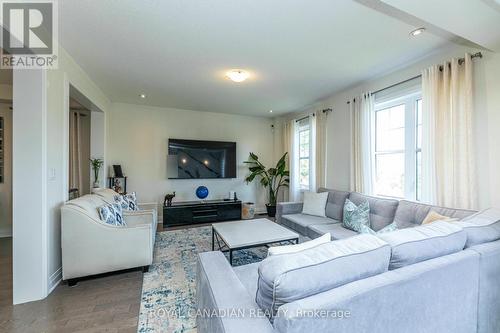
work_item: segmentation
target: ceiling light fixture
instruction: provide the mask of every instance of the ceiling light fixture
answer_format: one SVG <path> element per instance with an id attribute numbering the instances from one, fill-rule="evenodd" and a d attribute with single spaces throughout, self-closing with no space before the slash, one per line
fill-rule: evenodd
<path id="1" fill-rule="evenodd" d="M 419 35 L 423 33 L 425 30 L 425 28 L 423 27 L 416 29 L 410 32 L 410 36 L 414 37 Z"/>
<path id="2" fill-rule="evenodd" d="M 273 113 L 273 110 L 269 110 L 270 113 Z"/>
<path id="3" fill-rule="evenodd" d="M 139 97 L 143 99 L 147 98 L 146 97 L 146 95 L 144 94 L 140 94 Z"/>
<path id="4" fill-rule="evenodd" d="M 250 74 L 247 72 L 243 70 L 239 69 L 235 69 L 235 70 L 228 71 L 226 74 L 227 77 L 234 82 L 235 82 L 239 83 L 244 81 L 249 78 Z"/>

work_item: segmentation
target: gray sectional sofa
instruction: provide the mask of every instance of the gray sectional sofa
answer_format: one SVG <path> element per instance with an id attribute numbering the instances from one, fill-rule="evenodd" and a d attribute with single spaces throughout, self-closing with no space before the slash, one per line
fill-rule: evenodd
<path id="1" fill-rule="evenodd" d="M 267 293 L 281 314 L 270 320 L 262 302 L 262 279 L 283 268 L 283 261 L 275 257 L 262 262 L 232 268 L 223 254 L 217 251 L 199 254 L 197 270 L 197 328 L 200 333 L 283 332 L 389 332 L 418 332 L 489 333 L 500 332 L 500 213 L 496 210 L 492 218 L 498 218 L 497 222 L 487 225 L 471 211 L 431 206 L 412 202 L 369 197 L 358 193 L 321 189 L 330 192 L 326 210 L 327 218 L 301 215 L 302 203 L 279 203 L 277 211 L 278 222 L 311 238 L 330 232 L 334 240 L 347 243 L 341 247 L 350 251 L 357 242 L 375 237 L 381 245 L 377 250 L 383 252 L 362 251 L 350 257 L 340 255 L 337 265 L 328 261 L 325 266 L 308 265 L 302 275 L 292 268 L 274 279 L 274 288 Z M 357 234 L 341 226 L 343 206 L 346 197 L 357 204 L 364 200 L 370 201 L 371 226 L 376 232 L 394 221 L 401 230 L 379 236 Z M 303 290 L 313 290 L 329 282 L 330 277 L 337 279 L 345 275 L 357 274 L 356 267 L 360 270 L 359 276 L 306 295 L 302 299 L 286 298 L 300 293 L 289 293 L 302 284 Z M 428 227 L 412 228 L 419 225 L 431 209 L 443 215 L 473 221 L 452 223 L 439 222 Z M 314 252 L 303 252 L 293 256 L 291 267 L 299 262 L 315 262 Z M 321 316 L 337 311 L 351 314 L 343 317 Z M 363 271 L 376 262 L 377 270 L 366 275 Z M 382 248 L 389 246 L 389 256 Z"/>

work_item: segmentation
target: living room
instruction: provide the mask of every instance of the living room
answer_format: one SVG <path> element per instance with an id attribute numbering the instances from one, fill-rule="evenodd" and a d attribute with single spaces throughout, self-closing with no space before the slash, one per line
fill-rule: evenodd
<path id="1" fill-rule="evenodd" d="M 4 34 L 0 75 L 1 129 L 0 192 L 2 205 L 0 227 L 0 331 L 19 332 L 196 332 L 500 332 L 500 298 L 498 258 L 500 254 L 499 132 L 500 114 L 500 4 L 497 0 L 453 1 L 348 0 L 307 2 L 218 1 L 41 1 L 53 7 L 29 7 L 29 1 L 2 1 Z M 51 44 L 31 21 L 30 34 L 17 31 L 21 10 L 32 11 L 32 20 L 42 17 L 51 24 Z M 50 57 L 36 48 L 28 51 L 47 63 L 27 68 L 25 50 L 33 33 L 51 47 Z"/>

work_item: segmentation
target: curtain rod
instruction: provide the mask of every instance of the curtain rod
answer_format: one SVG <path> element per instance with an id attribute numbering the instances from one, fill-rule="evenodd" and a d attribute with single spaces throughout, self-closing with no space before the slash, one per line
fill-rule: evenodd
<path id="1" fill-rule="evenodd" d="M 312 115 L 314 118 L 315 114 L 313 112 L 312 114 L 305 116 L 299 119 L 298 119 L 294 121 L 299 122 L 308 118 Z"/>
<path id="2" fill-rule="evenodd" d="M 415 76 L 396 83 L 386 87 L 378 90 L 372 93 L 372 94 L 376 94 L 399 85 L 410 81 L 421 77 L 423 75 L 419 75 Z M 481 52 L 477 52 L 477 53 L 471 55 L 471 59 L 478 58 L 482 58 L 483 56 Z M 459 57 L 458 62 L 460 65 L 464 63 L 465 59 L 466 58 L 460 58 Z M 441 71 L 443 70 L 443 66 L 438 67 Z M 350 104 L 350 101 L 347 101 L 347 104 Z M 354 103 L 356 99 L 354 98 Z"/>

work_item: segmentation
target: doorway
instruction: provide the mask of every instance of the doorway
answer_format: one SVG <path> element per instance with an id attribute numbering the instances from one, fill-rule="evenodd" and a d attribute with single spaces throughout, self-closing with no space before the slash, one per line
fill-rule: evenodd
<path id="1" fill-rule="evenodd" d="M 69 195 L 70 198 L 75 198 L 83 195 L 90 194 L 91 185 L 90 174 L 91 126 L 91 111 L 70 96 L 69 125 L 69 175 L 68 173 Z"/>

